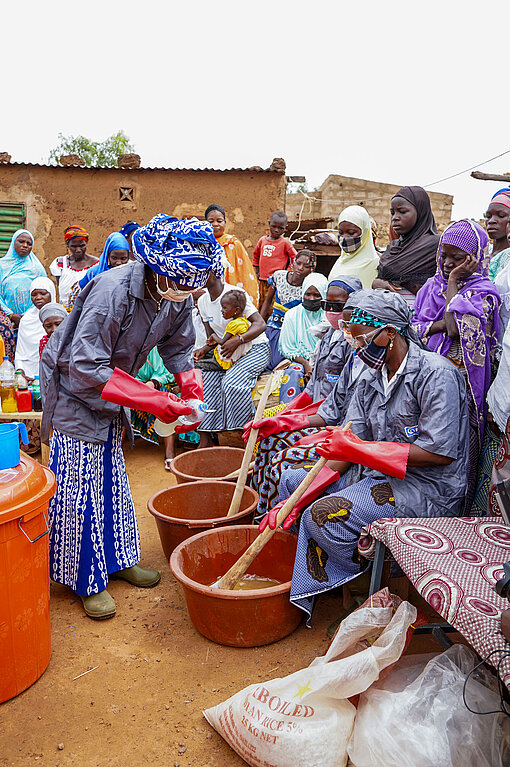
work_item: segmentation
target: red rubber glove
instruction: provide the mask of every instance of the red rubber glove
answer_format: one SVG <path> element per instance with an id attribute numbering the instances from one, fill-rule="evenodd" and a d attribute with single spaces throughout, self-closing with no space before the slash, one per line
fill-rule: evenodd
<path id="1" fill-rule="evenodd" d="M 384 474 L 401 479 L 405 477 L 410 447 L 410 443 L 399 443 L 379 441 L 363 441 L 349 430 L 344 430 L 338 427 L 327 427 L 329 437 L 316 448 L 316 452 L 329 460 L 342 460 L 359 464 L 378 471 Z"/>
<path id="2" fill-rule="evenodd" d="M 248 422 L 244 427 L 243 438 L 246 444 L 252 428 L 259 429 L 258 440 L 264 439 L 266 437 L 284 431 L 293 431 L 310 426 L 309 417 L 315 414 L 324 400 L 321 400 L 317 402 L 313 402 L 300 410 L 284 410 L 276 416 Z"/>
<path id="3" fill-rule="evenodd" d="M 293 448 L 303 446 L 307 446 L 316 444 L 324 440 L 329 436 L 329 432 L 325 429 L 306 436 L 302 438 L 292 445 Z"/>
<path id="4" fill-rule="evenodd" d="M 258 421 L 252 421 L 245 425 L 242 437 L 246 444 L 252 428 L 259 429 L 257 440 L 259 441 L 271 435 L 281 432 L 292 431 L 309 427 L 309 415 L 305 413 L 287 413 L 284 412 L 274 417 L 262 419 Z"/>
<path id="5" fill-rule="evenodd" d="M 186 401 L 193 399 L 203 401 L 204 397 L 202 370 L 195 368 L 179 373 L 175 373 L 174 376 L 180 390 L 180 398 Z"/>
<path id="6" fill-rule="evenodd" d="M 338 472 L 331 470 L 328 466 L 324 466 L 281 525 L 284 530 L 288 530 L 297 519 L 301 511 L 318 497 L 324 489 L 341 477 Z M 280 501 L 266 514 L 259 524 L 259 531 L 261 532 L 269 525 L 270 529 L 275 529 L 277 522 L 277 515 L 286 501 Z"/>
<path id="7" fill-rule="evenodd" d="M 187 401 L 195 399 L 204 402 L 202 370 L 195 368 L 183 372 L 174 374 L 175 379 L 179 386 L 181 399 Z M 182 424 L 177 425 L 175 429 L 175 434 L 183 433 L 195 430 L 199 426 L 200 421 L 188 425 Z"/>
<path id="8" fill-rule="evenodd" d="M 300 410 L 309 405 L 313 402 L 312 398 L 304 391 L 303 391 L 287 404 L 282 412 L 288 412 L 288 410 Z"/>
<path id="9" fill-rule="evenodd" d="M 193 410 L 175 395 L 150 388 L 142 382 L 116 367 L 112 375 L 102 391 L 101 399 L 121 405 L 151 413 L 165 423 L 170 423 L 176 420 L 179 416 L 190 414 Z"/>

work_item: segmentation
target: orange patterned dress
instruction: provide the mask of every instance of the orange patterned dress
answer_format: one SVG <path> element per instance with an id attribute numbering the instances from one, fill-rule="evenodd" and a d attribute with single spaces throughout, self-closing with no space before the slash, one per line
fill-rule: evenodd
<path id="1" fill-rule="evenodd" d="M 224 249 L 227 260 L 229 265 L 226 271 L 225 278 L 225 282 L 234 287 L 243 287 L 253 300 L 255 306 L 258 306 L 259 295 L 258 282 L 252 263 L 244 246 L 236 236 L 231 234 L 224 234 L 217 241 Z"/>

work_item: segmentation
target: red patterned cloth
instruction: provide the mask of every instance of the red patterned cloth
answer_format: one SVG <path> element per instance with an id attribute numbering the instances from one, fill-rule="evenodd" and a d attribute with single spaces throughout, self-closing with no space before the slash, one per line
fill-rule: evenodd
<path id="1" fill-rule="evenodd" d="M 497 649 L 510 653 L 510 645 L 500 631 L 501 612 L 510 606 L 508 601 L 500 597 L 492 587 L 504 574 L 502 565 L 510 559 L 510 527 L 501 522 L 501 517 L 466 517 L 462 518 L 392 519 L 379 519 L 363 529 L 359 542 L 359 551 L 366 559 L 374 558 L 375 539 L 380 540 L 389 550 L 418 592 L 444 619 L 459 631 L 482 658 Z M 501 662 L 500 676 L 510 690 L 510 657 Z M 501 656 L 497 654 L 489 661 L 496 667 Z"/>
<path id="2" fill-rule="evenodd" d="M 41 338 L 39 346 L 39 357 L 41 357 L 44 349 L 49 339 L 48 335 L 45 335 Z"/>

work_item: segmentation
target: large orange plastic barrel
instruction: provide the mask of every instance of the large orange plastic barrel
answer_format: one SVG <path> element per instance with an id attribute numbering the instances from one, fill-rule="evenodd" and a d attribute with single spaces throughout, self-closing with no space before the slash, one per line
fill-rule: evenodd
<path id="1" fill-rule="evenodd" d="M 0 470 L 0 703 L 15 696 L 27 688 L 39 678 L 48 666 L 51 650 L 49 594 L 48 504 L 55 491 L 55 478 L 52 472 L 23 454 L 20 463 L 15 468 Z"/>

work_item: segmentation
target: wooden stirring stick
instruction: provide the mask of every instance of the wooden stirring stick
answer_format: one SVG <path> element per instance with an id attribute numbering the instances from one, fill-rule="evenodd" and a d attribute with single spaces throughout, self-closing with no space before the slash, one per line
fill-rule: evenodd
<path id="1" fill-rule="evenodd" d="M 229 474 L 222 478 L 224 480 L 222 481 L 228 480 L 235 479 L 239 476 L 241 469 L 240 467 Z M 254 469 L 255 461 L 251 461 L 248 468 L 248 473 Z"/>
<path id="2" fill-rule="evenodd" d="M 268 525 L 257 537 L 248 548 L 227 572 L 214 586 L 215 588 L 228 589 L 233 589 L 237 582 L 241 579 L 256 557 L 290 513 L 326 463 L 328 459 L 321 457 L 308 473 L 298 487 L 287 500 L 279 511 L 275 529 L 271 529 Z M 345 431 L 349 429 L 352 424 L 352 420 L 342 429 Z"/>
<path id="3" fill-rule="evenodd" d="M 229 517 L 239 512 L 239 510 L 250 464 L 258 435 L 258 429 L 252 428 L 247 441 L 243 458 L 234 492 L 229 509 L 226 516 Z M 256 421 L 262 418 L 273 384 L 273 374 L 270 374 L 263 391 L 257 407 L 255 415 L 253 420 Z"/>

